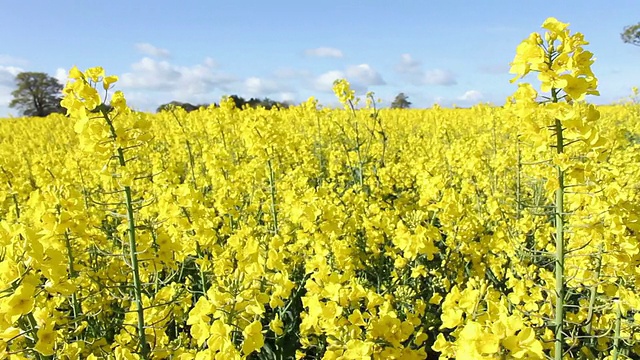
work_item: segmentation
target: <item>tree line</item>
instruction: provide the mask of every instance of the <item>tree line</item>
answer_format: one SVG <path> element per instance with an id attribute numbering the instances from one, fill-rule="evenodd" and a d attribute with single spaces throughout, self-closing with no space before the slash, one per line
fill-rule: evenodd
<path id="1" fill-rule="evenodd" d="M 16 89 L 11 93 L 12 97 L 8 107 L 19 109 L 23 116 L 43 117 L 53 113 L 66 113 L 60 104 L 63 86 L 57 79 L 45 73 L 39 72 L 22 72 L 15 76 Z M 233 100 L 237 108 L 242 109 L 246 107 L 263 107 L 267 109 L 277 108 L 287 108 L 293 104 L 286 102 L 280 102 L 267 98 L 260 99 L 256 98 L 246 99 L 237 95 L 232 95 L 228 97 Z M 620 35 L 624 43 L 640 46 L 640 23 L 624 27 Z M 186 102 L 172 101 L 157 107 L 156 112 L 164 111 L 174 107 L 180 107 L 188 112 L 212 105 L 217 106 L 215 103 L 206 105 L 196 105 Z M 408 96 L 401 92 L 395 98 L 391 104 L 391 108 L 408 108 L 412 105 L 408 100 Z"/>
<path id="2" fill-rule="evenodd" d="M 247 107 L 255 108 L 259 107 L 263 107 L 268 110 L 269 110 L 275 107 L 282 109 L 287 108 L 294 104 L 285 101 L 283 102 L 276 101 L 266 97 L 262 99 L 252 97 L 248 100 L 235 94 L 228 97 L 234 102 L 236 108 L 243 109 Z M 157 106 L 156 112 L 166 111 L 174 107 L 179 107 L 184 109 L 185 111 L 190 112 L 198 109 L 202 107 L 214 106 L 218 106 L 218 103 L 194 105 L 188 102 L 172 101 L 171 102 Z"/>
<path id="3" fill-rule="evenodd" d="M 64 114 L 66 111 L 60 104 L 63 86 L 56 78 L 41 72 L 21 72 L 15 78 L 16 88 L 12 93 L 13 98 L 9 104 L 9 108 L 15 108 L 19 110 L 23 116 L 38 117 L 44 117 L 50 114 L 57 113 Z M 278 108 L 282 109 L 287 108 L 294 104 L 285 101 L 283 102 L 273 100 L 266 97 L 261 99 L 252 97 L 248 99 L 235 94 L 228 97 L 235 103 L 236 108 L 241 109 L 248 107 L 253 108 L 262 107 L 267 109 Z M 188 102 L 173 101 L 161 105 L 156 108 L 156 112 L 160 112 L 168 110 L 175 107 L 179 107 L 189 112 L 196 110 L 202 107 L 215 106 L 219 105 L 215 103 L 207 104 L 193 104 Z M 391 104 L 391 108 L 409 108 L 411 104 L 404 93 L 399 93 Z"/>
<path id="4" fill-rule="evenodd" d="M 63 85 L 54 77 L 42 72 L 22 72 L 15 76 L 16 89 L 11 94 L 13 98 L 9 103 L 9 107 L 18 109 L 23 116 L 36 117 L 44 117 L 54 113 L 59 113 L 63 114 L 67 112 L 61 105 Z M 270 99 L 266 97 L 262 99 L 254 98 L 246 99 L 237 95 L 232 95 L 228 97 L 233 100 L 237 108 L 242 109 L 246 107 L 253 107 L 251 108 L 263 107 L 267 109 L 271 109 L 275 107 L 282 108 L 286 108 L 292 105 L 290 102 L 281 102 Z M 217 106 L 217 103 L 196 105 L 186 102 L 172 101 L 157 107 L 156 112 L 164 111 L 174 107 L 180 107 L 189 112 L 212 105 Z"/>

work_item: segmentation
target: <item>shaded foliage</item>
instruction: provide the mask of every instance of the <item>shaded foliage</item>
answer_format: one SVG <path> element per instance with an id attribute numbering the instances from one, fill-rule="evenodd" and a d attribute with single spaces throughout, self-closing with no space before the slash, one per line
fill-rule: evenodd
<path id="1" fill-rule="evenodd" d="M 207 107 L 207 105 L 194 105 L 190 103 L 186 102 L 172 101 L 171 102 L 164 104 L 160 105 L 156 110 L 157 113 L 168 110 L 173 107 L 180 107 L 184 109 L 185 111 L 190 112 L 198 109 L 201 107 Z"/>
<path id="2" fill-rule="evenodd" d="M 403 109 L 408 108 L 411 106 L 411 102 L 408 101 L 408 96 L 401 92 L 395 98 L 391 105 L 391 108 L 396 108 Z"/>
<path id="3" fill-rule="evenodd" d="M 251 98 L 248 100 L 236 94 L 228 96 L 235 104 L 236 108 L 243 109 L 247 107 L 252 108 L 264 107 L 269 110 L 275 107 L 280 108 L 289 108 L 292 104 L 285 102 L 280 102 L 267 98 L 260 99 L 256 98 Z M 202 107 L 206 107 L 211 106 L 206 104 L 194 105 L 187 102 L 172 101 L 168 103 L 160 105 L 156 110 L 157 113 L 168 110 L 173 107 L 180 107 L 189 112 L 196 110 Z M 212 106 L 217 106 L 219 105 L 213 102 Z"/>
<path id="4" fill-rule="evenodd" d="M 12 108 L 19 108 L 23 116 L 31 116 L 44 117 L 53 113 L 64 113 L 65 111 L 60 104 L 63 87 L 56 78 L 52 77 L 45 73 L 37 72 L 22 72 L 17 75 L 15 79 L 17 88 L 11 93 L 13 98 L 8 106 Z"/>
<path id="5" fill-rule="evenodd" d="M 233 100 L 237 108 L 242 109 L 246 107 L 255 108 L 259 107 L 263 107 L 268 110 L 272 109 L 273 107 L 284 108 L 288 108 L 291 104 L 284 102 L 280 102 L 267 98 L 260 99 L 256 98 L 251 98 L 247 100 L 240 96 L 236 95 L 232 95 L 228 97 Z"/>
<path id="6" fill-rule="evenodd" d="M 624 43 L 634 44 L 632 45 L 640 46 L 640 23 L 636 23 L 638 24 L 626 26 L 621 34 L 621 37 Z"/>

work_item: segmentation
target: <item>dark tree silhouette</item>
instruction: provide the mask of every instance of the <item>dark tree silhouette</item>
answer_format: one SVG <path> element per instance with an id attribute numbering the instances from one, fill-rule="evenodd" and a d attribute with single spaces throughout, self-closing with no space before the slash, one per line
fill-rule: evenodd
<path id="1" fill-rule="evenodd" d="M 399 93 L 395 98 L 391 105 L 391 108 L 398 108 L 403 109 L 408 108 L 411 106 L 411 102 L 408 101 L 408 96 L 407 96 L 403 93 Z"/>
<path id="2" fill-rule="evenodd" d="M 228 97 L 233 100 L 237 109 L 242 109 L 246 106 L 253 108 L 262 107 L 269 110 L 275 107 L 282 109 L 291 106 L 291 104 L 284 102 L 280 102 L 267 98 L 260 99 L 256 98 L 251 98 L 247 100 L 240 96 L 236 95 L 232 95 Z"/>
<path id="3" fill-rule="evenodd" d="M 185 111 L 189 112 L 197 110 L 201 107 L 205 107 L 208 105 L 194 105 L 190 103 L 186 102 L 172 101 L 169 103 L 163 104 L 159 106 L 156 110 L 156 112 L 159 112 L 168 110 L 172 107 L 180 107 L 184 109 Z"/>
<path id="4" fill-rule="evenodd" d="M 43 117 L 53 113 L 65 113 L 64 109 L 60 104 L 63 86 L 59 83 L 57 79 L 41 72 L 22 72 L 17 75 L 15 79 L 17 88 L 12 93 L 13 98 L 8 107 L 20 109 L 23 116 L 34 116 Z"/>
<path id="5" fill-rule="evenodd" d="M 640 46 L 640 23 L 637 24 L 624 27 L 622 34 L 621 32 L 621 37 L 624 43 L 634 44 L 632 45 Z"/>
<path id="6" fill-rule="evenodd" d="M 248 100 L 236 94 L 228 96 L 234 103 L 236 108 L 241 109 L 248 107 L 252 108 L 263 107 L 269 110 L 275 107 L 282 109 L 283 108 L 287 108 L 292 105 L 287 102 L 280 102 L 267 98 L 261 99 L 255 98 L 251 98 Z M 196 110 L 202 107 L 208 107 L 209 105 L 202 104 L 200 105 L 194 105 L 187 102 L 172 101 L 168 103 L 160 105 L 156 110 L 156 112 L 166 111 L 174 107 L 180 107 L 189 112 Z M 217 106 L 214 102 L 212 105 Z"/>

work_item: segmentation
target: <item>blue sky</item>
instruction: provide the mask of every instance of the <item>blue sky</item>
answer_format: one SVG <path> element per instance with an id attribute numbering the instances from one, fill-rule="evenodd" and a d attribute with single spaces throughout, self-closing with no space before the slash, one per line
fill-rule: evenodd
<path id="1" fill-rule="evenodd" d="M 123 90 L 133 108 L 152 111 L 160 104 L 174 100 L 201 103 L 217 102 L 223 94 L 238 94 L 245 97 L 262 97 L 300 102 L 313 95 L 326 105 L 336 104 L 330 85 L 336 77 L 346 77 L 359 92 L 372 91 L 387 104 L 400 92 L 407 94 L 415 107 L 428 107 L 435 103 L 467 106 L 480 102 L 503 103 L 517 86 L 509 83 L 508 69 L 519 43 L 551 16 L 570 23 L 570 30 L 582 32 L 591 44 L 587 48 L 595 54 L 594 72 L 599 79 L 600 97 L 590 99 L 597 103 L 609 103 L 628 96 L 632 86 L 640 86 L 640 47 L 621 43 L 620 36 L 623 26 L 640 22 L 640 2 L 636 0 L 605 1 L 601 0 L 564 1 L 541 3 L 510 1 L 417 1 L 284 1 L 142 1 L 31 0 L 27 1 L 3 1 L 0 16 L 0 116 L 17 115 L 17 110 L 7 108 L 15 74 L 21 71 L 37 71 L 49 73 L 64 82 L 66 71 L 75 64 L 81 69 L 101 65 L 108 73 L 121 76 L 117 88 Z"/>

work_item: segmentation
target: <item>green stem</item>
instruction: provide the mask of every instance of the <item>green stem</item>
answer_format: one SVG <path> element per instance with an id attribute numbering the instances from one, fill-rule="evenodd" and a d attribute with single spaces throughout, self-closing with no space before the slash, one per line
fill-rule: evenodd
<path id="1" fill-rule="evenodd" d="M 555 269 L 556 306 L 555 313 L 555 360 L 562 360 L 564 340 L 564 300 L 566 289 L 565 290 L 564 273 L 565 247 L 564 240 L 564 172 L 560 166 L 556 166 L 557 174 L 558 187 L 555 192 L 555 226 L 556 230 L 555 239 L 556 250 Z M 563 128 L 560 120 L 555 119 L 554 127 L 556 138 L 556 149 L 558 155 L 564 153 L 564 147 Z M 560 90 L 553 88 L 551 90 L 551 98 L 553 103 L 559 102 L 558 95 Z"/>
<path id="2" fill-rule="evenodd" d="M 616 307 L 616 316 L 615 331 L 613 349 L 612 360 L 617 360 L 620 352 L 620 344 L 621 322 L 621 311 L 620 300 L 616 300 L 614 304 Z"/>
<path id="3" fill-rule="evenodd" d="M 361 151 L 360 139 L 358 127 L 357 118 L 355 120 L 356 143 L 356 148 L 358 160 L 358 168 L 359 174 L 358 179 L 361 190 L 364 188 L 363 169 L 363 163 Z"/>
<path id="4" fill-rule="evenodd" d="M 555 193 L 555 220 L 556 234 L 555 238 L 556 252 L 555 275 L 556 279 L 556 300 L 555 323 L 555 360 L 562 360 L 564 339 L 563 327 L 564 325 L 564 299 L 565 295 L 564 270 L 565 251 L 564 236 L 564 171 L 557 165 L 557 173 L 558 187 Z M 555 122 L 556 144 L 556 149 L 558 154 L 562 154 L 564 150 L 563 128 L 560 120 L 556 119 Z M 557 89 L 552 89 L 552 96 L 553 102 L 558 102 L 557 93 Z"/>
<path id="5" fill-rule="evenodd" d="M 16 193 L 12 194 L 12 198 L 15 206 L 16 219 L 19 219 L 20 217 L 20 209 L 19 204 Z"/>
<path id="6" fill-rule="evenodd" d="M 12 199 L 14 203 L 15 207 L 16 220 L 20 219 L 20 209 L 16 191 L 14 191 L 12 183 L 9 177 L 9 172 L 2 167 L 0 167 L 0 169 L 5 175 L 7 179 L 7 184 L 12 193 Z"/>
<path id="7" fill-rule="evenodd" d="M 31 312 L 26 315 L 26 317 L 32 332 L 33 338 L 33 344 L 34 348 L 38 341 L 37 330 L 38 327 L 37 322 L 32 312 Z M 42 360 L 51 359 L 51 356 L 46 356 L 41 354 L 37 351 L 34 350 L 34 354 L 35 352 L 37 360 Z"/>
<path id="8" fill-rule="evenodd" d="M 125 202 L 127 212 L 129 247 L 129 253 L 133 275 L 134 295 L 137 308 L 137 328 L 141 351 L 142 359 L 148 359 L 149 347 L 146 341 L 144 313 L 144 307 L 142 297 L 142 283 L 141 283 L 139 266 L 137 254 L 136 231 L 132 198 L 131 191 L 131 186 L 124 186 Z M 114 142 L 117 137 L 116 132 L 105 105 L 101 107 L 102 114 L 108 125 Z M 117 152 L 117 156 L 120 166 L 124 168 L 126 166 L 126 162 L 123 149 L 118 147 Z"/>
<path id="9" fill-rule="evenodd" d="M 364 187 L 363 170 L 363 162 L 361 152 L 360 136 L 359 131 L 357 115 L 353 103 L 349 99 L 349 104 L 352 112 L 354 121 L 355 141 L 355 147 L 358 160 L 358 170 L 359 172 L 358 177 L 358 181 L 361 191 Z"/>
<path id="10" fill-rule="evenodd" d="M 70 239 L 69 232 L 70 231 L 66 230 L 64 235 L 65 239 L 65 243 L 67 251 L 68 265 L 68 269 L 70 278 L 73 279 L 77 277 L 77 273 L 74 267 L 74 258 L 73 254 Z M 78 301 L 75 290 L 71 296 L 73 315 L 73 319 L 76 320 L 80 314 L 81 309 Z"/>
<path id="11" fill-rule="evenodd" d="M 198 188 L 195 173 L 195 163 L 194 158 L 189 140 L 186 140 L 186 144 L 188 152 L 191 171 L 192 181 L 195 189 L 197 190 Z"/>
<path id="12" fill-rule="evenodd" d="M 200 279 L 201 292 L 199 294 L 197 291 L 194 293 L 195 299 L 196 302 L 201 296 L 206 296 L 206 293 L 208 289 L 205 276 L 204 267 L 203 265 L 198 265 L 196 262 L 195 266 L 199 267 L 198 268 Z M 203 259 L 204 260 L 206 258 L 204 253 L 203 253 L 199 243 L 197 241 L 196 243 L 196 252 L 199 258 Z"/>
<path id="13" fill-rule="evenodd" d="M 587 318 L 587 326 L 585 330 L 587 335 L 591 335 L 592 328 L 593 322 L 593 315 L 598 286 L 597 282 L 590 288 L 590 293 L 589 308 Z M 596 274 L 596 282 L 600 277 L 602 265 L 602 254 L 603 249 L 601 244 L 600 248 L 600 252 L 597 257 Z M 594 348 L 596 344 L 596 339 L 594 336 L 591 340 L 591 344 Z"/>
<path id="14" fill-rule="evenodd" d="M 270 189 L 271 211 L 272 212 L 273 222 L 274 229 L 273 230 L 274 235 L 278 233 L 279 224 L 278 223 L 278 215 L 276 207 L 276 197 L 275 176 L 271 159 L 269 159 L 268 162 L 269 173 Z"/>
<path id="15" fill-rule="evenodd" d="M 31 333 L 32 331 L 33 341 L 27 337 L 25 337 L 28 346 L 33 349 L 38 340 L 37 335 L 37 323 L 34 317 L 32 311 L 25 316 L 27 320 Z M 16 221 L 19 221 L 20 217 L 19 202 L 18 204 L 17 195 L 14 193 L 12 196 L 15 205 Z M 40 353 L 34 350 L 36 357 L 39 360 L 47 358 L 48 357 L 43 357 Z M 9 180 L 8 183 L 9 187 L 12 188 L 11 182 Z M 2 169 L 5 173 L 6 175 L 6 170 Z"/>
<path id="16" fill-rule="evenodd" d="M 147 359 L 149 350 L 146 340 L 145 329 L 144 310 L 142 296 L 142 289 L 136 245 L 136 238 L 134 217 L 134 213 L 131 196 L 131 190 L 130 186 L 124 186 L 127 211 L 127 216 L 129 227 L 128 231 L 129 235 L 129 248 L 133 275 L 135 300 L 137 307 L 137 325 L 141 351 L 141 355 L 143 359 Z M 118 152 L 123 160 L 122 149 L 118 149 Z"/>
<path id="17" fill-rule="evenodd" d="M 186 141 L 186 145 L 189 157 L 189 161 L 192 179 L 192 181 L 196 190 L 198 189 L 195 174 L 195 163 L 193 154 L 189 140 L 187 139 Z M 182 131 L 185 136 L 185 137 L 189 137 L 187 133 L 175 112 L 171 108 L 171 112 L 173 116 L 177 122 Z"/>
<path id="18" fill-rule="evenodd" d="M 564 244 L 564 221 L 563 217 L 564 199 L 564 173 L 558 166 L 558 175 L 559 187 L 556 191 L 556 212 L 555 216 L 556 234 L 556 262 L 555 266 L 556 286 L 556 300 L 555 323 L 555 360 L 562 360 L 562 356 L 564 339 L 563 327 L 564 323 L 564 298 L 565 294 L 564 277 L 564 257 L 565 253 Z"/>
<path id="19" fill-rule="evenodd" d="M 206 283 L 205 274 L 203 268 L 203 266 L 199 266 L 200 284 L 202 289 L 201 291 L 201 295 L 204 296 L 205 296 L 208 289 Z M 196 292 L 196 298 L 199 298 L 198 294 Z"/>
<path id="20" fill-rule="evenodd" d="M 25 332 L 24 340 L 28 348 L 34 349 L 35 345 L 37 341 L 37 332 L 36 328 L 32 325 L 36 321 L 31 322 L 32 317 L 26 316 L 18 320 L 18 326 Z M 36 355 L 36 359 L 41 359 L 41 355 L 36 351 L 32 350 L 35 355 Z M 26 336 L 27 333 L 31 333 L 32 337 Z"/>
<path id="21" fill-rule="evenodd" d="M 517 161 L 516 186 L 516 196 L 517 212 L 516 219 L 521 221 L 522 217 L 522 212 L 523 208 L 521 194 L 521 184 L 522 178 L 521 180 L 522 164 L 520 144 L 520 138 L 518 135 L 516 139 Z"/>

